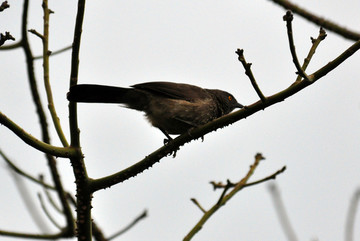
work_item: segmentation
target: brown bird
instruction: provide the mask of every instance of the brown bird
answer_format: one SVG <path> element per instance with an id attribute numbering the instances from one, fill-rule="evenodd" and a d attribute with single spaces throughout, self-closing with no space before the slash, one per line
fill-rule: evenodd
<path id="1" fill-rule="evenodd" d="M 130 88 L 85 84 L 71 86 L 70 91 L 67 95 L 67 100 L 75 102 L 102 103 L 120 103 L 129 108 L 145 112 L 146 117 L 153 126 L 159 128 L 170 141 L 171 139 L 170 134 L 182 134 L 189 130 L 190 128 L 200 126 L 229 113 L 236 108 L 243 108 L 244 106 L 237 102 L 233 95 L 225 91 L 214 89 L 205 89 L 197 86 L 186 84 L 167 82 L 148 82 L 134 85 Z"/>

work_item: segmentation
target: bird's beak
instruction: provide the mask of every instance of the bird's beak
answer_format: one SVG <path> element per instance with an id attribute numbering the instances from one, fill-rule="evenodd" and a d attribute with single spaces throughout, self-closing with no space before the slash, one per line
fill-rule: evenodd
<path id="1" fill-rule="evenodd" d="M 244 106 L 239 103 L 236 103 L 235 108 L 244 108 Z"/>

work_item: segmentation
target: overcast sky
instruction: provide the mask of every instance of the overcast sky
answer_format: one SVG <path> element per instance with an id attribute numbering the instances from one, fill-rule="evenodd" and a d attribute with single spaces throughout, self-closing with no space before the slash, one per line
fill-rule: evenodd
<path id="1" fill-rule="evenodd" d="M 204 142 L 194 141 L 181 148 L 175 159 L 169 156 L 134 178 L 108 189 L 95 193 L 93 201 L 93 217 L 106 235 L 110 235 L 125 226 L 144 210 L 148 209 L 149 217 L 117 240 L 139 241 L 182 240 L 203 214 L 189 199 L 196 198 L 206 210 L 218 200 L 221 191 L 214 192 L 208 181 L 238 181 L 245 175 L 257 152 L 261 152 L 267 158 L 260 165 L 251 180 L 256 180 L 271 174 L 286 165 L 288 170 L 275 179 L 292 224 L 299 240 L 344 240 L 345 222 L 350 200 L 360 185 L 360 83 L 359 78 L 360 54 L 356 53 L 342 65 L 313 85 L 286 100 L 227 127 L 206 135 Z M 288 46 L 285 23 L 282 18 L 286 11 L 266 0 L 183 1 L 88 1 L 86 7 L 80 59 L 79 83 L 92 83 L 125 87 L 137 83 L 158 80 L 187 83 L 209 88 L 218 88 L 232 93 L 241 104 L 249 105 L 259 100 L 234 52 L 238 48 L 244 49 L 247 61 L 253 63 L 252 70 L 260 87 L 265 95 L 271 95 L 289 86 L 297 78 Z M 150 126 L 141 113 L 114 105 L 94 104 L 78 104 L 82 148 L 90 177 L 97 178 L 114 173 L 135 163 L 162 145 L 164 137 L 159 130 Z M 268 188 L 268 182 L 242 191 L 214 215 L 193 239 L 197 241 L 221 240 L 272 241 L 286 240 L 277 217 Z M 1 52 L 0 111 L 37 138 L 41 138 L 38 120 L 29 91 L 23 51 Z M 0 162 L 1 199 L 0 212 L 0 230 L 40 232 L 27 212 L 13 179 L 4 162 Z M 22 168 L 35 176 L 42 173 L 51 181 L 43 154 L 26 145 L 5 127 L 0 125 L 0 149 Z M 54 51 L 72 43 L 77 1 L 49 1 L 49 7 L 55 12 L 50 19 L 50 49 Z M 360 2 L 355 0 L 335 1 L 307 1 L 295 1 L 320 15 L 358 32 Z M 68 138 L 68 103 L 65 97 L 68 90 L 70 70 L 70 52 L 51 57 L 51 81 L 56 108 Z M 353 43 L 328 31 L 328 36 L 320 45 L 308 69 L 310 74 L 336 57 Z M 293 24 L 296 48 L 300 61 L 305 57 L 311 45 L 310 37 L 317 37 L 319 28 L 296 15 Z M 0 13 L 1 32 L 9 31 L 19 41 L 22 1 L 9 0 L 10 8 Z M 74 193 L 74 179 L 68 159 L 58 158 L 58 164 L 66 189 Z M 40 1 L 31 1 L 29 27 L 42 32 L 42 11 Z M 49 223 L 41 210 L 37 196 L 42 189 L 26 181 L 34 203 L 45 222 Z M 44 105 L 46 100 L 42 80 L 42 63 L 38 59 L 35 70 Z M 29 35 L 35 56 L 41 54 L 41 42 L 37 37 Z M 354 240 L 360 240 L 360 212 L 357 212 Z M 53 144 L 61 146 L 48 114 Z M 49 232 L 55 232 L 56 228 L 49 224 Z M 54 213 L 62 225 L 65 221 Z M 2 237 L 1 240 L 17 240 Z"/>

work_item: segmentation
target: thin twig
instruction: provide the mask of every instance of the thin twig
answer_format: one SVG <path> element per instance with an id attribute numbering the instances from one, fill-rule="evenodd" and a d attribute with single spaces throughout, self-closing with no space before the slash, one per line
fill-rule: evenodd
<path id="1" fill-rule="evenodd" d="M 276 179 L 277 176 L 282 173 L 286 170 L 286 166 L 283 166 L 283 167 L 274 173 L 262 179 L 252 182 L 248 183 L 245 186 L 244 184 L 244 188 L 259 184 L 273 179 Z"/>
<path id="2" fill-rule="evenodd" d="M 48 57 L 51 57 L 55 55 L 59 54 L 72 49 L 72 46 L 69 46 L 65 47 L 61 49 L 54 51 L 52 51 L 50 56 Z M 34 60 L 41 59 L 43 58 L 43 55 L 38 55 L 40 56 L 36 56 L 35 55 Z M 0 50 L 2 49 L 1 47 Z"/>
<path id="3" fill-rule="evenodd" d="M 283 167 L 274 173 L 266 177 L 253 182 L 246 183 L 244 186 L 244 188 L 259 184 L 273 179 L 276 179 L 277 176 L 282 173 L 286 170 L 286 166 L 283 166 Z M 214 189 L 215 190 L 219 188 L 225 188 L 228 186 L 233 187 L 237 184 L 229 182 L 228 184 L 223 184 L 220 182 L 217 183 L 213 181 L 211 181 L 210 184 L 212 184 Z"/>
<path id="4" fill-rule="evenodd" d="M 46 207 L 42 198 L 41 194 L 38 194 L 38 197 L 42 208 L 45 214 L 52 224 L 58 228 L 60 230 L 62 230 L 62 228 L 55 220 L 50 214 Z"/>
<path id="5" fill-rule="evenodd" d="M 318 25 L 337 34 L 346 38 L 349 39 L 356 41 L 360 39 L 360 33 L 352 30 L 349 30 L 345 27 L 337 24 L 332 21 L 323 18 L 311 12 L 292 3 L 291 1 L 287 0 L 270 0 L 277 4 L 283 7 L 284 9 L 289 10 L 303 17 L 309 21 Z"/>
<path id="6" fill-rule="evenodd" d="M 360 188 L 358 188 L 354 193 L 352 198 L 351 199 L 350 203 L 346 220 L 345 231 L 345 241 L 353 241 L 354 239 L 354 232 L 355 222 L 355 218 L 357 214 L 357 209 L 359 205 L 360 197 Z"/>
<path id="7" fill-rule="evenodd" d="M 190 200 L 204 213 L 206 213 L 206 211 L 195 198 L 191 198 Z"/>
<path id="8" fill-rule="evenodd" d="M 121 235 L 130 229 L 140 221 L 145 218 L 147 217 L 147 210 L 144 210 L 143 213 L 142 213 L 137 217 L 129 224 L 126 227 L 112 235 L 107 239 L 109 240 L 113 239 Z"/>
<path id="9" fill-rule="evenodd" d="M 71 147 L 56 147 L 41 141 L 37 139 L 28 133 L 15 123 L 2 113 L 0 111 L 0 123 L 7 127 L 10 130 L 26 143 L 38 150 L 51 155 L 59 157 L 66 157 L 77 156 L 77 150 Z"/>
<path id="10" fill-rule="evenodd" d="M 38 208 L 38 203 L 35 203 L 35 201 L 32 194 L 32 189 L 27 186 L 23 177 L 19 175 L 10 169 L 10 173 L 12 176 L 14 180 L 15 186 L 16 184 L 16 189 L 22 199 L 27 211 L 29 214 L 32 220 L 36 225 L 41 232 L 42 233 L 48 233 L 50 229 L 46 221 L 41 214 L 40 210 Z"/>
<path id="11" fill-rule="evenodd" d="M 269 187 L 270 193 L 273 200 L 275 209 L 279 219 L 280 223 L 287 238 L 287 240 L 292 241 L 296 241 L 298 240 L 290 221 L 285 208 L 278 189 L 276 185 L 272 183 Z"/>
<path id="12" fill-rule="evenodd" d="M 22 46 L 24 50 L 26 58 L 27 66 L 28 77 L 30 85 L 30 89 L 40 122 L 40 126 L 42 135 L 43 142 L 48 144 L 48 145 L 51 150 L 58 149 L 58 147 L 50 146 L 50 137 L 48 127 L 47 119 L 42 104 L 37 86 L 37 83 L 34 71 L 34 60 L 30 45 L 28 38 L 27 29 L 29 2 L 29 0 L 24 0 L 23 12 L 21 30 Z M 73 237 L 75 232 L 75 228 L 74 219 L 72 215 L 72 212 L 66 198 L 66 194 L 64 191 L 56 165 L 56 161 L 54 156 L 60 156 L 53 153 L 45 151 L 46 155 L 45 156 L 47 160 L 51 175 L 53 181 L 59 198 L 64 211 L 65 216 L 67 224 L 63 231 L 63 235 L 67 237 Z M 68 153 L 74 152 L 73 153 L 73 156 L 78 156 L 76 155 L 77 151 L 75 148 L 71 148 L 67 147 L 64 151 Z M 72 156 L 71 153 L 70 155 L 65 155 L 66 158 Z M 17 135 L 16 131 L 14 131 Z"/>
<path id="13" fill-rule="evenodd" d="M 43 186 L 43 190 L 49 202 L 53 207 L 55 210 L 62 214 L 64 214 L 60 207 L 57 205 L 51 196 L 51 195 L 48 189 L 45 185 L 41 185 Z M 44 176 L 43 175 L 39 175 L 39 180 L 41 180 L 41 182 L 45 184 Z"/>
<path id="14" fill-rule="evenodd" d="M 11 50 L 21 47 L 22 47 L 22 42 L 21 40 L 16 42 L 15 43 L 6 45 L 4 46 L 0 46 L 0 51 L 4 51 Z"/>
<path id="15" fill-rule="evenodd" d="M 294 41 L 293 36 L 292 24 L 293 16 L 294 15 L 290 12 L 292 11 L 287 11 L 283 18 L 284 21 L 286 21 L 287 31 L 289 43 L 289 45 L 293 61 L 294 64 L 297 70 L 297 74 L 304 78 L 306 81 L 310 82 L 309 78 L 305 72 L 301 67 L 296 53 Z"/>
<path id="16" fill-rule="evenodd" d="M 46 93 L 48 102 L 48 106 L 55 129 L 61 142 L 64 147 L 68 147 L 69 145 L 67 141 L 61 126 L 59 117 L 58 117 L 53 99 L 52 91 L 50 83 L 50 78 L 49 74 L 50 70 L 49 59 L 50 52 L 49 51 L 49 28 L 50 14 L 53 12 L 48 8 L 48 4 L 47 0 L 43 0 L 43 4 L 42 4 L 44 16 L 43 33 L 42 37 L 43 49 L 43 76 Z"/>
<path id="17" fill-rule="evenodd" d="M 220 196 L 218 200 L 217 205 L 220 205 L 222 201 L 228 190 L 232 187 L 232 183 L 228 180 L 227 179 L 227 183 L 224 188 L 223 191 Z"/>
<path id="18" fill-rule="evenodd" d="M 26 233 L 14 232 L 10 231 L 0 230 L 0 235 L 5 236 L 30 239 L 50 240 L 56 240 L 61 238 L 65 238 L 65 231 L 60 231 L 59 233 L 53 234 L 38 234 Z"/>
<path id="19" fill-rule="evenodd" d="M 313 82 L 321 78 L 333 70 L 341 64 L 356 52 L 360 49 L 360 40 L 356 42 L 347 49 L 336 58 L 333 60 L 329 62 L 321 68 L 313 73 L 308 77 L 312 78 Z"/>
<path id="20" fill-rule="evenodd" d="M 304 62 L 301 68 L 305 71 L 307 68 L 313 56 L 314 55 L 317 48 L 321 42 L 325 39 L 327 35 L 324 29 L 322 28 L 320 28 L 318 37 L 315 39 L 311 38 L 312 43 L 312 47 L 311 47 L 307 56 L 304 60 Z M 302 77 L 298 75 L 298 76 L 295 82 L 300 82 Z"/>
<path id="21" fill-rule="evenodd" d="M 262 102 L 266 103 L 266 98 L 261 91 L 253 75 L 251 68 L 252 63 L 247 63 L 244 56 L 244 50 L 242 49 L 237 49 L 235 53 L 238 55 L 238 59 L 242 64 L 245 70 L 245 73 L 249 78 L 252 85 Z"/>
<path id="22" fill-rule="evenodd" d="M 29 32 L 40 38 L 42 41 L 44 38 L 45 37 L 34 29 L 31 29 L 27 31 Z"/>
<path id="23" fill-rule="evenodd" d="M 43 186 L 45 187 L 43 188 L 55 190 L 55 187 L 46 183 L 45 183 L 41 180 L 39 180 L 31 175 L 26 173 L 14 164 L 14 162 L 9 159 L 5 154 L 5 152 L 4 154 L 0 148 L 0 155 L 14 172 L 34 182 Z"/>
<path id="24" fill-rule="evenodd" d="M 259 153 L 255 155 L 255 159 L 254 163 L 250 166 L 249 170 L 245 176 L 238 182 L 236 184 L 233 188 L 228 194 L 224 195 L 223 196 L 224 192 L 222 192 L 222 198 L 220 198 L 220 203 L 218 200 L 216 204 L 215 204 L 207 211 L 206 211 L 198 222 L 189 233 L 185 236 L 183 240 L 187 241 L 191 240 L 194 235 L 198 232 L 209 218 L 222 206 L 226 204 L 226 202 L 230 200 L 234 195 L 245 187 L 249 179 L 253 174 L 258 165 L 259 165 L 260 161 L 266 159 L 262 156 L 263 155 Z M 277 171 L 276 174 L 277 175 L 283 172 L 281 170 L 281 172 Z M 273 174 L 271 179 L 272 179 L 275 178 L 274 174 Z M 226 186 L 223 191 L 227 190 Z M 261 179 L 264 180 L 260 182 L 263 182 L 265 179 Z M 269 178 L 265 180 L 270 180 Z"/>

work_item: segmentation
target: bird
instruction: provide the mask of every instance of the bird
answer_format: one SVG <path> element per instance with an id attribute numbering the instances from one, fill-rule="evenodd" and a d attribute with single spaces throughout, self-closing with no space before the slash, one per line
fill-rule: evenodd
<path id="1" fill-rule="evenodd" d="M 146 82 L 133 85 L 128 88 L 91 84 L 82 84 L 71 86 L 66 98 L 72 102 L 97 103 L 105 103 L 122 104 L 128 108 L 144 112 L 146 117 L 153 127 L 157 127 L 168 139 L 163 142 L 172 140 L 171 135 L 179 135 L 184 133 L 195 127 L 203 125 L 215 119 L 225 115 L 231 112 L 236 108 L 245 108 L 242 104 L 238 103 L 233 95 L 225 91 L 217 89 L 208 89 L 189 84 L 160 81 Z"/>

